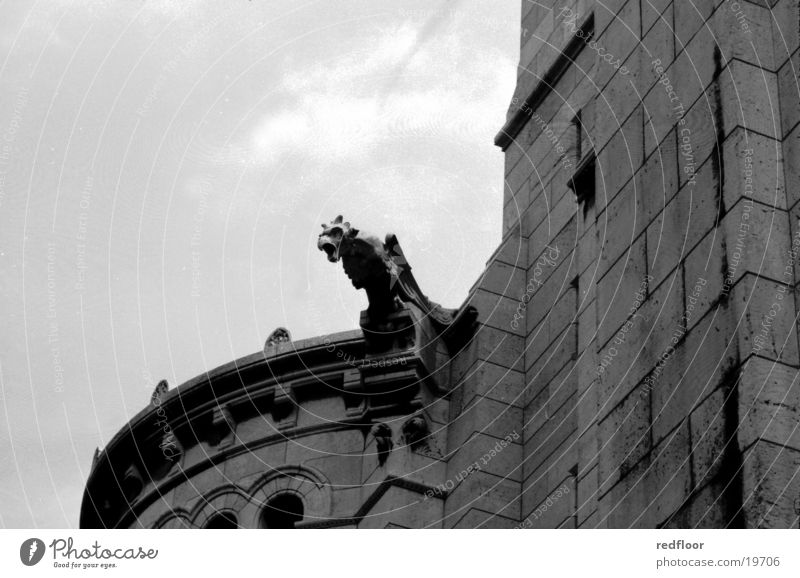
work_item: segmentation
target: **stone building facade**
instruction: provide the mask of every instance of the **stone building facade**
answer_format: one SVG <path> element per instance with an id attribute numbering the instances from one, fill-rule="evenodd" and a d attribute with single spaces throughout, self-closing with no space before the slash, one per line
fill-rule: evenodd
<path id="1" fill-rule="evenodd" d="M 800 498 L 800 403 L 796 253 L 800 243 L 800 102 L 797 1 L 793 0 L 727 1 L 625 0 L 522 1 L 520 73 L 506 121 L 495 142 L 505 153 L 503 240 L 463 306 L 445 321 L 409 280 L 387 295 L 365 283 L 372 310 L 362 313 L 362 330 L 299 342 L 277 339 L 262 352 L 225 366 L 157 397 L 96 456 L 81 512 L 81 527 L 417 527 L 458 528 L 797 527 Z M 396 297 L 399 309 L 386 312 L 374 305 Z M 388 245 L 384 263 L 401 263 Z"/>

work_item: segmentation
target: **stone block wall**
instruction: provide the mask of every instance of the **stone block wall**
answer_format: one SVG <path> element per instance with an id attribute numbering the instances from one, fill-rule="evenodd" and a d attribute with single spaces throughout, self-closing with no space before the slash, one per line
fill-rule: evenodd
<path id="1" fill-rule="evenodd" d="M 445 514 L 442 526 L 446 528 L 509 528 L 518 524 L 520 513 L 519 497 L 521 489 L 523 444 L 524 325 L 514 318 L 517 303 L 513 298 L 524 288 L 528 245 L 521 236 L 512 232 L 491 258 L 483 275 L 471 290 L 468 302 L 479 310 L 479 328 L 471 341 L 453 357 L 449 364 L 450 382 L 450 418 L 447 430 L 447 473 L 445 478 L 449 491 L 445 501 Z"/>
<path id="2" fill-rule="evenodd" d="M 484 325 L 514 341 L 502 368 L 513 368 L 514 379 L 487 373 L 473 389 L 502 391 L 503 401 L 522 411 L 521 470 L 508 473 L 507 482 L 520 484 L 519 502 L 503 511 L 516 512 L 523 527 L 797 527 L 800 471 L 797 297 L 796 251 L 800 245 L 800 175 L 800 99 L 797 2 L 790 0 L 763 2 L 635 0 L 522 2 L 521 53 L 517 88 L 498 142 L 506 154 L 503 247 L 522 248 L 503 252 L 502 267 L 491 263 L 477 290 L 497 293 Z M 594 154 L 594 193 L 578 202 L 569 184 L 580 162 Z M 591 30 L 593 38 L 575 53 L 575 37 Z M 500 354 L 487 345 L 484 358 Z M 583 181 L 577 192 L 583 196 L 590 187 Z"/>

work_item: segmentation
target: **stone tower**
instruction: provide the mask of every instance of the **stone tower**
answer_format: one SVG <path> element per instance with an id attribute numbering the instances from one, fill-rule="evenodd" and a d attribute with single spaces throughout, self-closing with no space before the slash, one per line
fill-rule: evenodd
<path id="1" fill-rule="evenodd" d="M 520 412 L 524 428 L 521 470 L 508 483 L 520 486 L 519 518 L 529 527 L 797 527 L 800 490 L 800 396 L 796 296 L 800 185 L 800 102 L 797 1 L 789 0 L 751 2 L 652 0 L 557 1 L 523 2 L 519 74 L 507 121 L 495 140 L 505 153 L 504 243 L 478 290 L 494 297 L 498 314 L 489 321 L 514 363 L 501 384 L 525 384 L 507 411 Z M 552 493 L 565 486 L 573 493 L 556 500 Z M 517 508 L 503 510 L 513 519 Z"/>

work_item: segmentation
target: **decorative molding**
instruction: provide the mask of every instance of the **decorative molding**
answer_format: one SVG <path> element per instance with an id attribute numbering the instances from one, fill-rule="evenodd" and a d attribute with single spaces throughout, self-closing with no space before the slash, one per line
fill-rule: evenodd
<path id="1" fill-rule="evenodd" d="M 160 516 L 152 526 L 153 529 L 189 529 L 194 527 L 191 521 L 191 516 L 188 511 L 182 508 L 174 508 Z"/>
<path id="2" fill-rule="evenodd" d="M 256 481 L 247 491 L 251 503 L 255 506 L 252 511 L 248 527 L 255 528 L 260 527 L 260 516 L 265 506 L 272 498 L 281 493 L 290 492 L 296 495 L 302 500 L 304 509 L 303 518 L 318 518 L 325 519 L 330 517 L 332 509 L 332 489 L 329 481 L 322 473 L 315 469 L 305 466 L 289 465 L 279 467 L 267 473 Z"/>
<path id="3" fill-rule="evenodd" d="M 250 498 L 237 486 L 233 484 L 230 484 L 214 489 L 203 496 L 192 509 L 191 520 L 194 527 L 202 528 L 206 525 L 210 518 L 219 513 L 229 511 L 236 515 L 239 526 L 243 527 L 240 516 L 246 505 L 250 502 Z"/>
<path id="4" fill-rule="evenodd" d="M 278 355 L 269 359 L 253 356 L 208 372 L 204 379 L 197 378 L 169 392 L 157 407 L 151 406 L 140 412 L 97 455 L 84 492 L 80 523 L 81 527 L 128 527 L 157 499 L 207 469 L 219 466 L 227 460 L 262 447 L 313 434 L 354 429 L 362 431 L 365 423 L 400 413 L 410 414 L 421 406 L 420 386 L 428 380 L 425 365 L 412 350 L 381 359 L 388 360 L 384 368 L 365 361 L 360 365 L 338 359 L 330 364 L 330 345 L 318 340 L 308 343 L 309 350 Z M 296 403 L 321 395 L 345 399 L 342 416 L 336 422 L 297 427 L 294 416 L 284 416 L 287 420 L 259 439 L 242 442 L 236 435 L 236 423 L 261 415 L 269 415 L 279 406 L 292 409 L 296 415 Z M 122 480 L 129 457 L 131 448 L 148 447 L 140 477 L 153 481 L 134 495 L 133 486 L 126 499 L 122 494 Z M 186 463 L 186 455 L 195 443 L 214 441 L 217 449 L 195 463 Z M 336 346 L 356 356 L 363 355 L 363 340 L 349 339 Z M 172 437 L 166 435 L 158 425 L 165 420 L 169 422 Z M 315 376 L 309 378 L 308 367 L 315 367 Z M 170 462 L 164 452 L 175 458 Z M 208 430 L 216 433 L 208 437 Z"/>
<path id="5" fill-rule="evenodd" d="M 592 11 L 579 28 L 582 34 L 574 34 L 560 54 L 538 82 L 531 93 L 523 102 L 495 137 L 494 144 L 505 152 L 530 119 L 532 112 L 538 108 L 549 94 L 554 90 L 556 84 L 572 64 L 594 34 L 594 15 Z"/>

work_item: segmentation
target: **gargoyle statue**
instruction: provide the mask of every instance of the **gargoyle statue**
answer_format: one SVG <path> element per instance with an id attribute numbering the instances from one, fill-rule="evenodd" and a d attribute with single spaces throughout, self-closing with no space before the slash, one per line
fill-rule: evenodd
<path id="1" fill-rule="evenodd" d="M 430 433 L 427 421 L 419 414 L 408 419 L 402 426 L 401 430 L 404 443 L 412 449 L 425 448 L 429 447 L 429 441 Z"/>
<path id="2" fill-rule="evenodd" d="M 376 442 L 378 461 L 380 466 L 384 465 L 393 447 L 392 434 L 391 428 L 386 423 L 375 423 L 371 429 L 371 433 Z"/>
<path id="3" fill-rule="evenodd" d="M 458 309 L 446 309 L 431 301 L 424 295 L 411 272 L 411 267 L 405 258 L 396 236 L 389 232 L 382 243 L 377 237 L 365 234 L 354 228 L 339 215 L 329 225 L 322 224 L 323 229 L 318 239 L 318 248 L 325 252 L 330 262 L 342 261 L 344 270 L 356 289 L 365 289 L 369 302 L 367 312 L 371 322 L 379 322 L 400 308 L 402 303 L 413 303 L 428 317 L 438 332 L 447 338 L 470 333 L 475 324 L 477 312 L 471 305 Z"/>

